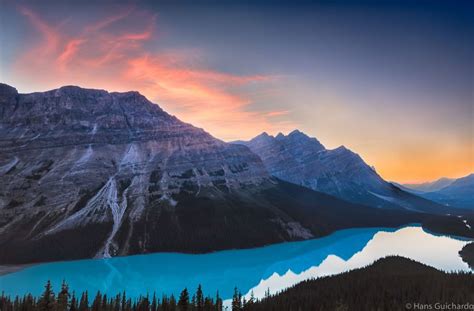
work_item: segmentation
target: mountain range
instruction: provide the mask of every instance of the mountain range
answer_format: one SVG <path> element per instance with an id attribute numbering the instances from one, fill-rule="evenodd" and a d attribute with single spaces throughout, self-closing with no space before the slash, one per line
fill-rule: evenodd
<path id="1" fill-rule="evenodd" d="M 161 251 L 202 252 L 233 248 L 254 247 L 272 243 L 313 238 L 342 228 L 374 226 L 396 226 L 411 222 L 419 222 L 427 215 L 415 211 L 438 212 L 444 207 L 408 193 L 384 181 L 355 154 L 344 148 L 327 150 L 316 140 L 298 132 L 274 138 L 264 134 L 245 144 L 226 143 L 213 137 L 203 130 L 181 121 L 136 92 L 110 93 L 106 91 L 69 86 L 45 92 L 21 94 L 11 86 L 0 84 L 0 249 L 0 264 L 25 263 L 80 258 L 105 257 Z M 267 155 L 274 152 L 282 158 L 272 158 Z"/>
<path id="2" fill-rule="evenodd" d="M 464 209 L 474 209 L 474 173 L 461 178 L 455 179 L 442 178 L 433 182 L 421 184 L 405 184 L 401 186 L 406 190 L 412 192 L 420 196 L 447 206 L 451 206 Z"/>
<path id="3" fill-rule="evenodd" d="M 276 137 L 263 133 L 249 141 L 238 141 L 234 143 L 247 146 L 260 157 L 270 173 L 277 178 L 349 201 L 380 208 L 402 209 L 429 212 L 441 212 L 445 209 L 438 205 L 414 195 L 382 179 L 377 173 L 374 168 L 366 164 L 360 156 L 343 146 L 329 151 L 315 138 L 310 137 L 300 131 L 296 130 L 286 135 L 279 133 Z"/>
<path id="4" fill-rule="evenodd" d="M 419 183 L 414 183 L 410 184 L 408 183 L 402 184 L 398 184 L 398 185 L 406 188 L 412 191 L 417 192 L 432 192 L 440 190 L 445 187 L 449 186 L 451 184 L 456 180 L 454 179 L 444 177 L 431 182 Z"/>

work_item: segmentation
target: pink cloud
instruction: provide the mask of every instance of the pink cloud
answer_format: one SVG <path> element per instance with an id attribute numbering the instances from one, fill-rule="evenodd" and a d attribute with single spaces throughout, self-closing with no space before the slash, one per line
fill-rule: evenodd
<path id="1" fill-rule="evenodd" d="M 91 25 L 84 26 L 84 30 L 86 33 L 90 33 L 101 30 L 104 28 L 108 27 L 108 26 L 117 22 L 125 18 L 130 15 L 133 10 L 133 8 L 129 7 L 129 8 L 110 16 L 108 16 L 97 22 Z"/>
<path id="2" fill-rule="evenodd" d="M 63 69 L 68 63 L 68 62 L 72 60 L 80 46 L 80 45 L 86 41 L 85 39 L 73 39 L 66 43 L 66 45 L 64 51 L 58 56 L 57 60 L 59 64 L 59 66 Z"/>
<path id="3" fill-rule="evenodd" d="M 19 56 L 14 66 L 14 72 L 22 79 L 30 83 L 48 88 L 68 84 L 122 91 L 131 90 L 138 90 L 151 100 L 156 102 L 185 121 L 204 128 L 220 138 L 228 140 L 251 137 L 264 130 L 271 132 L 284 131 L 296 125 L 275 116 L 283 117 L 289 112 L 284 110 L 256 112 L 251 110 L 251 106 L 255 99 L 255 94 L 245 92 L 245 88 L 251 85 L 262 88 L 262 93 L 271 93 L 267 84 L 276 78 L 268 75 L 237 75 L 213 70 L 201 62 L 194 50 L 159 52 L 148 49 L 144 43 L 157 43 L 156 26 L 157 16 L 130 8 L 103 18 L 98 22 L 83 26 L 75 31 L 68 31 L 66 27 L 54 27 L 29 8 L 21 7 L 20 11 L 30 22 L 34 30 L 40 33 L 40 40 L 27 48 L 28 52 Z"/>
<path id="4" fill-rule="evenodd" d="M 44 39 L 41 46 L 45 52 L 53 52 L 57 47 L 58 43 L 60 39 L 59 34 L 55 29 L 45 22 L 34 12 L 28 8 L 22 6 L 18 8 L 20 12 L 27 17 L 36 31 L 40 32 Z"/>
<path id="5" fill-rule="evenodd" d="M 268 117 L 275 117 L 284 116 L 288 114 L 289 114 L 290 111 L 288 110 L 280 110 L 276 111 L 271 111 L 265 114 Z"/>

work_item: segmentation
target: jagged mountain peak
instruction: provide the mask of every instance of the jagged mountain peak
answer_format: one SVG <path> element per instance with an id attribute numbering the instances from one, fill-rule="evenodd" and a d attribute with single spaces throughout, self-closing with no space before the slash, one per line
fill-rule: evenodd
<path id="1" fill-rule="evenodd" d="M 275 136 L 270 135 L 265 132 L 255 137 L 248 142 L 250 143 L 262 145 L 279 144 L 283 148 L 295 149 L 299 145 L 303 145 L 309 148 L 311 148 L 316 152 L 326 149 L 315 137 L 310 137 L 304 133 L 296 129 L 286 135 L 280 132 Z M 245 144 L 245 141 L 239 141 L 239 143 Z"/>
<path id="2" fill-rule="evenodd" d="M 274 137 L 270 135 L 266 132 L 262 132 L 262 133 L 253 138 L 252 140 L 257 141 L 268 141 L 274 139 Z"/>
<path id="3" fill-rule="evenodd" d="M 294 130 L 288 135 L 279 134 L 276 138 L 267 138 L 263 140 L 251 140 L 243 143 L 260 156 L 269 172 L 273 175 L 284 180 L 351 201 L 379 207 L 404 208 L 410 209 L 427 208 L 431 203 L 417 201 L 407 193 L 402 193 L 380 177 L 374 168 L 366 164 L 360 155 L 343 146 L 328 151 L 316 138 L 312 138 L 298 130 Z"/>
<path id="4" fill-rule="evenodd" d="M 306 135 L 306 134 L 302 132 L 297 129 L 295 129 L 288 134 L 289 137 L 294 136 L 303 136 L 308 137 L 308 135 Z"/>

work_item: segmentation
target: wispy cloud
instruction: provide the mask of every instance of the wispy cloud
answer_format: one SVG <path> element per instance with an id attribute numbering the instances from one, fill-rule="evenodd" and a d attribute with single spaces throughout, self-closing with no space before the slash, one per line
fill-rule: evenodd
<path id="1" fill-rule="evenodd" d="M 265 116 L 270 117 L 278 117 L 287 115 L 291 112 L 288 110 L 278 110 L 276 111 L 271 111 L 265 114 Z"/>
<path id="2" fill-rule="evenodd" d="M 263 74 L 241 75 L 219 71 L 206 66 L 194 49 L 163 52 L 149 46 L 159 46 L 159 37 L 157 33 L 157 15 L 131 8 L 126 8 L 109 16 L 103 17 L 97 22 L 84 25 L 73 31 L 62 25 L 50 23 L 30 8 L 22 6 L 18 9 L 29 21 L 34 31 L 40 34 L 39 40 L 27 46 L 24 53 L 17 58 L 13 70 L 24 79 L 29 79 L 32 83 L 46 87 L 55 87 L 65 84 L 76 84 L 89 87 L 104 88 L 115 90 L 126 90 L 135 89 L 186 121 L 205 128 L 218 137 L 227 140 L 252 137 L 262 131 L 274 132 L 291 128 L 296 125 L 283 118 L 289 111 L 278 110 L 264 111 L 252 111 L 252 105 L 257 97 L 255 91 L 246 92 L 246 88 L 262 88 L 262 94 L 270 94 L 271 81 L 278 77 Z M 43 77 L 48 74 L 47 82 Z"/>

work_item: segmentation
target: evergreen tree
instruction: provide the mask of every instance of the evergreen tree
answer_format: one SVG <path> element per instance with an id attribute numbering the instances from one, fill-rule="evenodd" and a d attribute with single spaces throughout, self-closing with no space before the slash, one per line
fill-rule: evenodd
<path id="1" fill-rule="evenodd" d="M 121 294 L 117 294 L 115 297 L 113 309 L 115 311 L 120 311 L 121 305 Z"/>
<path id="2" fill-rule="evenodd" d="M 232 311 L 237 311 L 242 309 L 241 296 L 240 292 L 238 291 L 237 287 L 235 287 L 232 301 Z"/>
<path id="3" fill-rule="evenodd" d="M 161 309 L 158 310 L 163 311 L 173 310 L 171 309 L 170 308 L 170 303 L 169 298 L 165 295 L 163 295 L 161 301 Z"/>
<path id="4" fill-rule="evenodd" d="M 217 291 L 216 295 L 215 310 L 218 311 L 222 311 L 223 309 L 223 302 L 221 298 L 220 299 L 219 291 Z"/>
<path id="5" fill-rule="evenodd" d="M 19 310 L 20 304 L 20 300 L 19 296 L 16 296 L 13 304 L 13 309 L 15 310 Z"/>
<path id="6" fill-rule="evenodd" d="M 149 300 L 149 296 L 147 293 L 147 296 L 143 299 L 142 299 L 141 303 L 141 307 L 140 309 L 144 311 L 149 311 L 150 305 Z"/>
<path id="7" fill-rule="evenodd" d="M 89 308 L 88 293 L 86 290 L 81 296 L 81 298 L 79 306 L 79 311 L 87 311 Z"/>
<path id="8" fill-rule="evenodd" d="M 211 298 L 210 297 L 206 297 L 204 300 L 204 304 L 203 309 L 205 311 L 211 311 L 213 310 L 212 306 L 213 308 L 213 302 Z"/>
<path id="9" fill-rule="evenodd" d="M 131 298 L 128 298 L 124 309 L 126 311 L 128 311 L 132 310 L 132 302 Z"/>
<path id="10" fill-rule="evenodd" d="M 100 292 L 101 291 L 98 291 L 93 301 L 91 309 L 93 311 L 101 311 L 102 300 L 102 296 Z"/>
<path id="11" fill-rule="evenodd" d="M 55 297 L 50 280 L 48 280 L 46 285 L 45 286 L 45 290 L 42 295 L 38 303 L 38 310 L 41 311 L 53 311 L 55 308 L 56 304 Z"/>
<path id="12" fill-rule="evenodd" d="M 57 311 L 67 311 L 68 309 L 68 302 L 70 297 L 69 290 L 68 286 L 64 280 L 63 280 L 59 294 L 58 292 L 57 303 Z"/>
<path id="13" fill-rule="evenodd" d="M 31 294 L 29 294 L 25 297 L 24 302 L 24 304 L 23 311 L 30 311 L 34 310 L 36 306 L 35 304 L 35 300 Z M 1 307 L 0 305 L 0 309 L 2 309 Z"/>
<path id="14" fill-rule="evenodd" d="M 252 289 L 249 300 L 247 301 L 244 300 L 243 304 L 243 308 L 247 310 L 250 310 L 252 306 L 255 302 L 255 299 L 253 290 Z"/>
<path id="15" fill-rule="evenodd" d="M 177 306 L 175 297 L 173 296 L 175 295 L 171 295 L 169 300 L 169 304 L 170 310 L 175 311 Z"/>
<path id="16" fill-rule="evenodd" d="M 178 303 L 178 307 L 179 311 L 187 311 L 189 306 L 189 295 L 186 287 L 181 293 L 179 299 Z"/>
<path id="17" fill-rule="evenodd" d="M 126 306 L 126 292 L 124 291 L 122 295 L 121 306 L 121 310 L 124 311 Z"/>
<path id="18" fill-rule="evenodd" d="M 150 311 L 157 311 L 157 308 L 158 306 L 155 291 L 153 294 L 152 302 L 151 306 Z"/>
<path id="19" fill-rule="evenodd" d="M 264 299 L 267 299 L 271 297 L 270 290 L 268 287 L 267 290 L 266 289 Z"/>
<path id="20" fill-rule="evenodd" d="M 105 293 L 102 298 L 102 301 L 101 310 L 106 311 L 107 309 L 108 304 L 107 301 L 107 296 Z"/>
<path id="21" fill-rule="evenodd" d="M 68 310 L 73 311 L 78 311 L 78 309 L 77 300 L 75 296 L 75 292 L 73 292 L 72 295 L 70 305 L 70 309 Z"/>
<path id="22" fill-rule="evenodd" d="M 204 305 L 204 298 L 201 284 L 199 284 L 196 293 L 196 310 L 199 311 L 203 311 Z"/>

